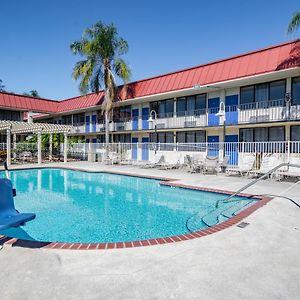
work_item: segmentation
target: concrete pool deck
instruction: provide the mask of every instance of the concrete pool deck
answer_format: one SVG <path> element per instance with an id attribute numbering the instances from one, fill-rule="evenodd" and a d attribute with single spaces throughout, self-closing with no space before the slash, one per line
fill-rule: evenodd
<path id="1" fill-rule="evenodd" d="M 169 244 L 145 247 L 96 251 L 73 250 L 29 249 L 5 245 L 0 252 L 0 267 L 1 299 L 152 299 L 299 299 L 300 291 L 300 209 L 286 199 L 275 198 L 245 219 L 250 225 L 242 229 L 235 226 L 202 238 Z M 185 171 L 172 170 L 164 171 L 125 166 L 104 166 L 98 163 L 72 162 L 67 164 L 51 164 L 51 166 L 67 166 L 97 171 L 101 170 L 149 175 L 179 179 L 183 184 L 235 191 L 251 180 L 245 178 L 192 174 Z M 268 193 L 279 194 L 288 189 L 285 195 L 300 203 L 300 184 L 295 186 L 291 183 L 281 182 L 262 181 L 245 191 L 246 193 L 261 194 Z"/>

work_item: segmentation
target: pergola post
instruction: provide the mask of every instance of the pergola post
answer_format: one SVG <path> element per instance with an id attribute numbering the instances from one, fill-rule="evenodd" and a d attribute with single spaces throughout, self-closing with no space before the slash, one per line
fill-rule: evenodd
<path id="1" fill-rule="evenodd" d="M 49 159 L 50 163 L 52 161 L 53 147 L 53 135 L 54 134 L 50 133 L 49 138 Z"/>
<path id="2" fill-rule="evenodd" d="M 38 131 L 37 135 L 37 139 L 38 153 L 38 164 L 40 165 L 42 162 L 42 135 L 41 131 Z"/>
<path id="3" fill-rule="evenodd" d="M 17 153 L 16 155 L 17 143 L 17 137 L 15 133 L 13 135 L 13 150 L 14 150 L 13 154 L 13 158 L 16 159 Z"/>
<path id="4" fill-rule="evenodd" d="M 68 162 L 67 161 L 68 145 L 68 137 L 67 133 L 64 133 L 64 163 Z"/>
<path id="5" fill-rule="evenodd" d="M 8 166 L 12 165 L 11 164 L 11 130 L 9 129 L 7 129 L 7 138 L 6 147 L 7 155 L 7 159 L 6 161 Z"/>

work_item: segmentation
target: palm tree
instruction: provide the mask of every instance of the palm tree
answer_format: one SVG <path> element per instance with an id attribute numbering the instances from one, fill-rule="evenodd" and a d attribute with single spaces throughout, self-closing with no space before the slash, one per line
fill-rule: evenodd
<path id="1" fill-rule="evenodd" d="M 122 55 L 127 53 L 128 49 L 128 43 L 118 35 L 116 27 L 112 24 L 106 25 L 101 22 L 97 22 L 96 24 L 84 31 L 83 36 L 80 41 L 74 41 L 70 46 L 72 52 L 76 55 L 84 56 L 84 59 L 77 62 L 73 70 L 73 76 L 75 80 L 80 79 L 80 83 L 79 88 L 82 93 L 86 93 L 89 91 L 99 93 L 101 86 L 104 85 L 104 100 L 102 106 L 102 114 L 105 113 L 105 139 L 107 147 L 109 143 L 109 123 L 111 116 L 112 104 L 117 98 L 117 89 L 115 75 L 122 79 L 125 84 L 130 80 L 131 74 L 130 68 L 121 57 Z"/>
<path id="2" fill-rule="evenodd" d="M 24 94 L 22 95 L 29 96 L 37 98 L 41 98 L 37 90 L 33 90 L 29 91 L 29 93 L 25 92 L 26 93 L 22 93 Z"/>
<path id="3" fill-rule="evenodd" d="M 3 82 L 0 78 L 0 92 L 5 92 L 5 85 L 3 85 Z"/>
<path id="4" fill-rule="evenodd" d="M 288 26 L 288 33 L 292 33 L 293 32 L 300 27 L 300 12 L 298 12 L 294 14 Z"/>

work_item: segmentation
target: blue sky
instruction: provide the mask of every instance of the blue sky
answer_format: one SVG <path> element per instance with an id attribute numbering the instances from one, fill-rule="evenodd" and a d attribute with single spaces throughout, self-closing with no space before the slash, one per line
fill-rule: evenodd
<path id="1" fill-rule="evenodd" d="M 299 1 L 283 0 L 264 1 L 260 0 L 242 1 L 188 1 L 166 1 L 160 0 L 140 1 L 54 0 L 49 1 L 35 0 L 2 1 L 0 5 L 0 78 L 6 86 L 6 90 L 18 93 L 35 89 L 45 98 L 56 99 L 63 99 L 78 95 L 78 82 L 74 81 L 71 76 L 73 66 L 78 59 L 69 50 L 70 42 L 80 38 L 84 29 L 99 20 L 108 23 L 114 23 L 119 30 L 119 34 L 129 42 L 129 52 L 125 57 L 132 69 L 133 76 L 132 81 L 204 63 L 294 39 L 299 36 L 299 32 L 289 36 L 286 35 L 287 25 L 293 13 L 300 9 Z"/>

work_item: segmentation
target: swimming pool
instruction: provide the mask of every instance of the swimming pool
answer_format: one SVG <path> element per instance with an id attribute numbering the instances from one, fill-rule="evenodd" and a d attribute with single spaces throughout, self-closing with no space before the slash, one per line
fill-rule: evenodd
<path id="1" fill-rule="evenodd" d="M 202 217 L 211 214 L 215 209 L 217 201 L 226 198 L 224 194 L 173 187 L 160 184 L 162 180 L 157 180 L 123 175 L 104 173 L 92 173 L 65 169 L 43 168 L 11 171 L 11 178 L 13 185 L 17 190 L 15 201 L 16 208 L 21 212 L 32 212 L 36 213 L 36 219 L 28 223 L 23 227 L 4 230 L 0 232 L 1 234 L 27 240 L 73 243 L 94 243 L 145 240 L 184 234 L 189 232 L 187 221 L 191 220 L 189 226 L 194 230 L 204 229 L 209 226 L 202 221 Z M 231 214 L 256 201 L 241 197 L 235 197 L 236 203 L 243 204 L 234 211 L 229 209 L 226 212 Z M 216 218 L 213 213 L 211 217 Z M 225 218 L 225 214 L 220 218 Z"/>

